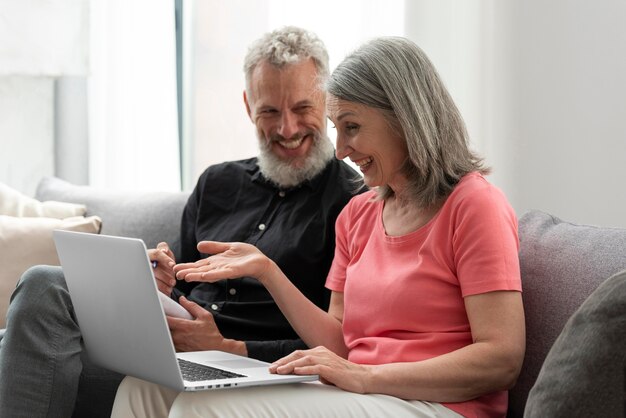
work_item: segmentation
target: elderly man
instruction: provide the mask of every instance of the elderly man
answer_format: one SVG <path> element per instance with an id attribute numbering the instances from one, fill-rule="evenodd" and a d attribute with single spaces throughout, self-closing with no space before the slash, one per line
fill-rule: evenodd
<path id="1" fill-rule="evenodd" d="M 173 270 L 175 263 L 196 261 L 205 256 L 195 246 L 202 240 L 241 241 L 253 244 L 274 260 L 311 301 L 326 310 L 329 295 L 323 287 L 334 253 L 334 225 L 337 215 L 352 196 L 362 190 L 358 175 L 344 163 L 334 158 L 334 149 L 326 134 L 325 97 L 321 86 L 328 75 L 328 56 L 323 44 L 314 34 L 295 27 L 287 27 L 267 34 L 252 44 L 246 56 L 244 67 L 246 80 L 244 102 L 251 121 L 256 125 L 260 151 L 258 157 L 211 166 L 202 174 L 185 207 L 181 224 L 181 252 L 175 255 L 164 242 L 148 253 L 158 264 L 155 274 L 159 290 L 182 302 L 196 319 L 188 320 L 167 317 L 176 348 L 180 351 L 218 349 L 271 361 L 305 346 L 284 317 L 267 291 L 255 279 L 244 278 L 216 283 L 176 283 Z M 84 356 L 80 330 L 77 326 L 61 268 L 39 266 L 25 273 L 14 293 L 7 317 L 7 331 L 0 344 L 0 417 L 68 417 L 72 415 L 109 416 L 116 389 L 123 376 L 97 368 Z M 32 330 L 47 329 L 45 336 Z"/>

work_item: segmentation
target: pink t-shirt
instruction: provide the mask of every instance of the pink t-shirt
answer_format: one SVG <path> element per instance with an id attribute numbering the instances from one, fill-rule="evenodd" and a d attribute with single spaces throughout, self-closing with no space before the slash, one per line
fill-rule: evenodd
<path id="1" fill-rule="evenodd" d="M 505 196 L 478 173 L 470 173 L 462 178 L 435 217 L 418 230 L 403 236 L 387 236 L 382 223 L 383 201 L 376 200 L 373 191 L 354 197 L 342 211 L 336 222 L 336 254 L 325 285 L 332 290 L 344 293 L 343 331 L 350 361 L 361 364 L 378 364 L 421 361 L 450 352 L 472 343 L 472 336 L 462 297 L 500 290 L 521 291 L 516 217 Z M 466 402 L 444 404 L 464 416 L 504 416 L 507 408 L 507 393 L 503 391 Z"/>

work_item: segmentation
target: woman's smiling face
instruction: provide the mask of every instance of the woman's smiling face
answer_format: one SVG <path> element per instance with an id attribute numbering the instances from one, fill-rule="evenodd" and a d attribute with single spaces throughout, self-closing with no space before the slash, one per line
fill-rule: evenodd
<path id="1" fill-rule="evenodd" d="M 335 126 L 337 132 L 336 147 L 336 155 L 338 159 L 348 158 L 357 165 L 363 174 L 365 184 L 371 187 L 387 185 L 397 192 L 397 187 L 404 183 L 400 170 L 408 156 L 406 142 L 397 130 L 392 129 L 380 110 L 360 104 L 340 99 L 330 94 L 327 99 L 327 109 L 329 118 Z"/>

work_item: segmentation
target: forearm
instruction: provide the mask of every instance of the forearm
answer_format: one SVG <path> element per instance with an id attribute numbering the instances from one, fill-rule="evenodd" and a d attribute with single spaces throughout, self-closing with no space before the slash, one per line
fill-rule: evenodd
<path id="1" fill-rule="evenodd" d="M 276 303 L 293 328 L 309 347 L 324 345 L 343 357 L 347 356 L 347 349 L 343 341 L 341 318 L 329 314 L 318 307 L 304 296 L 284 274 L 276 264 L 252 245 L 243 243 L 223 243 L 211 241 L 203 241 L 198 244 L 198 250 L 204 253 L 213 255 L 194 263 L 180 264 L 174 267 L 177 279 L 189 282 L 199 281 L 206 282 L 215 282 L 221 280 L 248 276 L 257 278 L 268 290 Z"/>
<path id="2" fill-rule="evenodd" d="M 397 363 L 369 366 L 370 370 L 365 387 L 366 393 L 381 393 L 405 399 L 415 399 L 438 402 L 460 402 L 472 399 L 492 392 L 509 389 L 514 383 L 520 370 L 519 352 L 515 349 L 510 349 L 487 343 L 475 343 L 458 350 L 430 359 L 412 363 Z"/>
<path id="3" fill-rule="evenodd" d="M 292 339 L 288 340 L 255 341 L 246 341 L 245 343 L 248 357 L 268 362 L 272 362 L 289 354 L 296 350 L 304 350 L 309 347 L 300 339 Z"/>
<path id="4" fill-rule="evenodd" d="M 291 325 L 308 347 L 324 346 L 343 357 L 347 357 L 347 350 L 343 338 L 341 321 L 321 309 L 304 296 L 283 273 L 273 261 L 269 260 L 270 264 L 266 274 L 258 279 L 267 289 Z"/>

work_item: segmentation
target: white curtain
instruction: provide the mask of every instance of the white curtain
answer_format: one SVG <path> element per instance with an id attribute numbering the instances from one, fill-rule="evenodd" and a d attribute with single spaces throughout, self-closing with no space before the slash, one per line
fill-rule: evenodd
<path id="1" fill-rule="evenodd" d="M 178 125 L 177 120 L 174 1 L 130 0 L 91 0 L 90 74 L 88 84 L 90 184 L 97 187 L 125 190 L 180 190 Z"/>
<path id="2" fill-rule="evenodd" d="M 198 176 L 208 165 L 228 160 L 250 157 L 257 154 L 257 142 L 254 129 L 246 114 L 242 96 L 244 87 L 243 60 L 249 44 L 266 32 L 285 25 L 295 25 L 314 31 L 325 43 L 329 51 L 331 69 L 335 67 L 346 54 L 371 37 L 386 35 L 404 35 L 404 0 L 319 0 L 313 3 L 288 0 L 231 0 L 227 2 L 220 0 L 191 0 L 184 3 L 185 27 L 189 31 L 184 40 L 186 44 L 185 51 L 184 138 L 186 142 L 184 149 L 184 188 L 193 187 Z"/>

